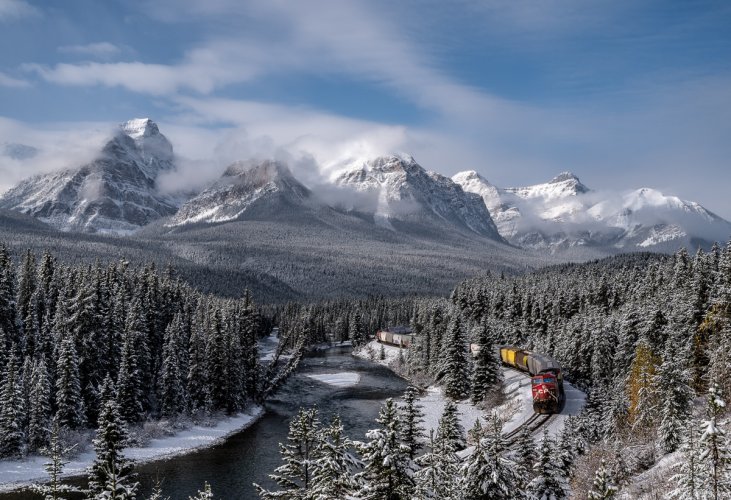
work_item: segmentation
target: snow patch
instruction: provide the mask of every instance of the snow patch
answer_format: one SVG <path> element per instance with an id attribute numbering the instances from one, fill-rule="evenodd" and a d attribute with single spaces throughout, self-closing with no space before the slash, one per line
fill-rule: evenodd
<path id="1" fill-rule="evenodd" d="M 337 387 L 351 387 L 357 385 L 360 380 L 360 374 L 353 372 L 341 372 L 337 373 L 313 374 L 305 375 L 309 378 Z"/>

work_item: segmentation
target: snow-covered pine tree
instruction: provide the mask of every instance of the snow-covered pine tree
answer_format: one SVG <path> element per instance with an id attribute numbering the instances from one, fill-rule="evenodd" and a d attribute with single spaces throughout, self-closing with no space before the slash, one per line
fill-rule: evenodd
<path id="1" fill-rule="evenodd" d="M 381 409 L 376 421 L 381 427 L 366 432 L 368 443 L 355 443 L 365 465 L 364 470 L 357 476 L 362 486 L 357 496 L 364 500 L 401 499 L 412 498 L 414 483 L 413 477 L 415 465 L 409 457 L 409 448 L 400 441 L 400 425 L 397 407 L 393 400 L 389 398 Z"/>
<path id="2" fill-rule="evenodd" d="M 592 488 L 587 495 L 588 500 L 608 500 L 616 498 L 618 490 L 604 460 L 602 460 L 600 467 L 596 470 Z"/>
<path id="3" fill-rule="evenodd" d="M 339 500 L 347 498 L 357 490 L 357 483 L 354 478 L 354 472 L 363 465 L 351 451 L 353 443 L 344 433 L 340 417 L 336 416 L 328 427 L 322 430 L 318 439 L 315 464 L 311 482 L 312 484 L 310 496 L 311 500 Z"/>
<path id="4" fill-rule="evenodd" d="M 502 422 L 498 416 L 493 413 L 490 418 L 482 438 L 478 440 L 473 451 L 462 464 L 460 471 L 461 488 L 465 497 L 471 500 L 495 500 L 520 498 L 525 495 L 521 487 L 525 479 L 520 475 L 520 467 L 516 463 L 502 455 L 506 448 L 502 434 Z"/>
<path id="5" fill-rule="evenodd" d="M 514 459 L 526 472 L 531 478 L 534 474 L 534 467 L 539 457 L 537 448 L 528 426 L 523 426 L 516 438 L 515 447 Z M 556 456 L 554 455 L 553 460 L 556 461 Z M 554 452 L 555 454 L 555 444 L 554 446 Z"/>
<path id="6" fill-rule="evenodd" d="M 5 367 L 0 394 L 0 457 L 19 457 L 23 455 L 25 437 L 22 424 L 23 410 L 22 384 L 18 362 L 12 348 L 11 353 Z"/>
<path id="7" fill-rule="evenodd" d="M 138 354 L 137 349 L 139 333 L 135 327 L 136 321 L 132 317 L 138 314 L 132 309 L 128 316 L 128 323 L 129 328 L 125 328 L 123 336 L 119 367 L 116 386 L 117 401 L 122 417 L 129 423 L 139 422 L 143 413 L 142 397 L 143 383 L 140 371 Z"/>
<path id="8" fill-rule="evenodd" d="M 643 438 L 649 438 L 656 422 L 657 402 L 657 389 L 655 385 L 655 376 L 659 361 L 656 355 L 652 352 L 648 341 L 641 339 L 637 345 L 628 380 L 629 412 L 629 417 L 633 430 Z"/>
<path id="9" fill-rule="evenodd" d="M 211 406 L 210 398 L 208 388 L 208 384 L 206 364 L 206 341 L 205 341 L 203 312 L 200 306 L 196 312 L 194 324 L 193 323 L 189 345 L 187 384 L 187 390 L 189 398 L 190 410 L 192 414 L 202 411 L 208 411 Z"/>
<path id="10" fill-rule="evenodd" d="M 538 457 L 536 462 L 533 467 L 535 474 L 535 478 L 528 484 L 526 493 L 530 500 L 559 500 L 568 498 L 569 492 L 568 480 L 556 456 L 556 446 L 554 440 L 548 435 L 548 431 L 544 430 L 543 437 L 539 445 Z"/>
<path id="11" fill-rule="evenodd" d="M 693 392 L 690 386 L 690 373 L 685 367 L 685 360 L 678 352 L 676 340 L 671 338 L 666 347 L 662 363 L 658 369 L 655 379 L 660 401 L 660 409 L 659 414 L 660 420 L 659 433 L 660 443 L 666 453 L 674 452 L 681 444 L 683 430 L 687 427 L 690 417 Z"/>
<path id="12" fill-rule="evenodd" d="M 256 484 L 255 485 L 261 498 L 268 499 L 302 499 L 309 498 L 312 492 L 312 477 L 317 459 L 320 424 L 317 409 L 301 409 L 290 423 L 287 445 L 280 444 L 280 453 L 285 464 L 278 467 L 270 477 L 282 488 L 278 491 L 268 491 Z"/>
<path id="13" fill-rule="evenodd" d="M 119 406 L 116 400 L 114 386 L 109 376 L 104 381 L 100 392 L 103 402 L 99 415 L 96 437 L 93 441 L 96 457 L 90 469 L 89 482 L 89 489 L 95 499 L 134 500 L 139 484 L 133 480 L 132 468 L 130 462 L 123 456 L 123 449 L 127 440 L 127 429 Z"/>
<path id="14" fill-rule="evenodd" d="M 186 407 L 186 394 L 184 380 L 181 370 L 181 352 L 180 339 L 183 333 L 183 322 L 182 315 L 178 313 L 165 330 L 162 365 L 159 380 L 160 389 L 161 411 L 162 415 L 169 418 L 173 418 L 184 412 Z"/>
<path id="15" fill-rule="evenodd" d="M 437 440 L 442 440 L 446 442 L 448 446 L 457 451 L 464 449 L 466 445 L 465 434 L 464 429 L 459 420 L 459 415 L 457 405 L 452 400 L 447 400 L 445 407 L 439 421 L 437 432 Z"/>
<path id="16" fill-rule="evenodd" d="M 78 429 L 85 425 L 85 416 L 79 376 L 79 361 L 73 338 L 69 333 L 60 340 L 60 347 L 58 352 L 55 399 L 57 408 L 56 415 L 60 426 L 72 429 Z"/>
<path id="17" fill-rule="evenodd" d="M 369 340 L 362 322 L 362 317 L 360 311 L 356 311 L 351 316 L 349 322 L 349 338 L 351 341 L 353 346 L 356 347 L 363 345 Z"/>
<path id="18" fill-rule="evenodd" d="M 446 396 L 455 400 L 461 400 L 469 395 L 470 383 L 470 367 L 467 352 L 467 346 L 464 335 L 459 314 L 456 314 L 450 324 L 446 334 L 447 341 L 444 363 L 441 371 L 442 375 L 441 380 L 443 384 Z"/>
<path id="19" fill-rule="evenodd" d="M 60 431 L 58 421 L 54 420 L 50 435 L 50 445 L 42 451 L 49 456 L 49 462 L 44 463 L 44 468 L 48 476 L 49 481 L 44 484 L 37 484 L 31 485 L 30 489 L 34 492 L 43 496 L 44 500 L 61 500 L 66 493 L 73 493 L 77 494 L 82 493 L 77 487 L 60 482 L 64 467 L 69 463 L 64 458 L 75 449 L 77 445 L 69 447 L 64 447 L 61 442 L 59 435 Z"/>
<path id="20" fill-rule="evenodd" d="M 495 349 L 494 340 L 487 319 L 484 319 L 478 328 L 477 343 L 479 349 L 475 357 L 471 388 L 471 399 L 473 404 L 477 404 L 483 401 L 489 393 L 497 387 L 501 381 L 502 377 L 499 356 Z"/>
<path id="21" fill-rule="evenodd" d="M 703 467 L 700 459 L 699 438 L 697 427 L 693 421 L 687 428 L 684 442 L 682 448 L 682 459 L 678 464 L 678 472 L 671 479 L 676 485 L 675 489 L 671 491 L 669 497 L 679 500 L 695 500 L 700 498 L 702 481 L 701 477 L 706 472 Z"/>
<path id="22" fill-rule="evenodd" d="M 205 482 L 203 490 L 199 490 L 196 496 L 193 497 L 189 497 L 189 500 L 213 500 L 214 496 L 210 484 L 207 482 Z"/>
<path id="23" fill-rule="evenodd" d="M 429 450 L 416 459 L 416 463 L 420 467 L 414 475 L 415 486 L 414 497 L 420 499 L 449 500 L 460 500 L 462 497 L 458 481 L 454 480 L 459 476 L 459 458 L 447 441 L 435 439 L 432 429 L 429 440 Z"/>
<path id="24" fill-rule="evenodd" d="M 30 451 L 37 451 L 48 446 L 49 442 L 50 432 L 51 411 L 50 400 L 51 391 L 49 377 L 44 360 L 42 357 L 35 360 L 32 368 L 29 409 L 28 443 Z"/>
<path id="25" fill-rule="evenodd" d="M 423 406 L 419 404 L 417 399 L 418 393 L 418 389 L 413 386 L 409 386 L 404 395 L 404 404 L 399 408 L 399 412 L 401 423 L 401 440 L 409 449 L 409 458 L 413 460 L 422 448 L 421 442 L 426 435 L 425 427 L 423 426 L 424 420 Z"/>
<path id="26" fill-rule="evenodd" d="M 731 451 L 723 429 L 719 425 L 719 418 L 725 407 L 725 402 L 722 398 L 717 384 L 711 384 L 708 394 L 706 411 L 707 417 L 703 424 L 704 429 L 700 439 L 700 461 L 701 467 L 704 472 L 701 476 L 699 491 L 703 497 L 713 500 L 719 500 L 731 497 Z"/>

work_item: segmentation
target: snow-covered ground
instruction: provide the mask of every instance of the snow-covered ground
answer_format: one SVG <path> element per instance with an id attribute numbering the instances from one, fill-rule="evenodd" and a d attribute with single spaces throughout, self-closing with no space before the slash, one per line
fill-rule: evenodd
<path id="1" fill-rule="evenodd" d="M 349 387 L 357 385 L 360 380 L 360 374 L 353 372 L 340 372 L 338 373 L 312 374 L 305 375 L 308 377 L 327 384 L 338 387 Z"/>
<path id="2" fill-rule="evenodd" d="M 503 366 L 503 373 L 505 385 L 506 401 L 495 409 L 505 422 L 503 431 L 507 433 L 517 428 L 533 415 L 531 386 L 530 379 L 525 373 Z M 546 424 L 550 435 L 556 435 L 561 431 L 567 417 L 573 415 L 578 415 L 585 403 L 585 394 L 565 381 L 564 387 L 566 398 L 566 402 L 560 414 L 556 415 Z M 399 357 L 399 347 L 381 344 L 374 340 L 354 353 L 355 355 L 375 362 L 390 368 L 396 368 Z M 446 399 L 440 387 L 433 386 L 426 389 L 426 394 L 418 401 L 423 405 L 425 414 L 425 425 L 428 431 L 437 428 L 439 419 L 446 403 Z M 461 422 L 465 430 L 471 429 L 478 418 L 487 414 L 467 401 L 457 403 Z M 384 359 L 380 359 L 381 345 L 385 354 Z M 374 353 L 374 360 L 370 357 Z"/>
<path id="3" fill-rule="evenodd" d="M 144 447 L 132 447 L 125 449 L 125 456 L 140 462 L 145 462 L 168 458 L 219 443 L 229 436 L 244 429 L 256 421 L 259 416 L 263 414 L 263 408 L 259 406 L 253 406 L 248 412 L 225 418 L 217 422 L 215 426 L 210 427 L 196 425 L 177 433 L 173 436 L 150 440 Z M 36 456 L 30 456 L 21 461 L 0 460 L 0 491 L 13 489 L 24 484 L 46 480 L 47 476 L 44 470 L 44 464 L 48 461 L 48 457 Z M 64 476 L 82 475 L 93 462 L 95 455 L 93 451 L 87 451 L 70 460 L 64 469 Z"/>
<path id="4" fill-rule="evenodd" d="M 263 413 L 262 406 L 253 406 L 247 412 L 224 418 L 218 421 L 212 426 L 195 425 L 172 436 L 151 440 L 143 447 L 130 447 L 125 450 L 126 456 L 139 462 L 145 462 L 169 458 L 173 456 L 187 453 L 197 449 L 217 444 L 227 437 L 244 429 L 256 421 Z M 7 491 L 29 483 L 46 480 L 47 476 L 43 465 L 48 461 L 48 457 L 33 455 L 21 460 L 0 460 L 0 491 Z M 64 468 L 64 476 L 82 475 L 91 464 L 96 456 L 92 450 L 82 453 L 70 460 Z M 277 334 L 273 333 L 259 341 L 259 353 L 261 361 L 272 361 L 278 342 Z"/>

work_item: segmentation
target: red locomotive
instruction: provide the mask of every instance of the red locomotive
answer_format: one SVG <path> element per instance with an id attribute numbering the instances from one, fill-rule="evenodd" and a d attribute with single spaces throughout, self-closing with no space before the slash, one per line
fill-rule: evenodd
<path id="1" fill-rule="evenodd" d="M 529 373 L 531 377 L 533 408 L 535 413 L 558 413 L 564 401 L 563 375 L 560 364 L 550 357 L 513 347 L 501 347 L 500 352 L 503 364 Z"/>

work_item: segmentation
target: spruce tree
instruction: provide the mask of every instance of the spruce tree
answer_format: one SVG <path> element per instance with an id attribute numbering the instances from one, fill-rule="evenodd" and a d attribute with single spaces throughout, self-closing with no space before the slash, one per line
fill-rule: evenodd
<path id="1" fill-rule="evenodd" d="M 350 497 L 357 489 L 357 483 L 354 478 L 354 472 L 363 465 L 350 450 L 354 443 L 344 435 L 343 428 L 340 418 L 336 416 L 328 427 L 322 430 L 318 439 L 316 454 L 311 483 L 312 483 L 310 498 L 314 500 L 339 500 Z"/>
<path id="2" fill-rule="evenodd" d="M 31 378 L 31 383 L 29 407 L 29 418 L 28 437 L 29 449 L 33 451 L 37 451 L 48 446 L 50 434 L 51 409 L 50 402 L 51 391 L 49 377 L 43 358 L 39 358 L 34 363 Z"/>
<path id="3" fill-rule="evenodd" d="M 415 484 L 415 498 L 423 499 L 448 500 L 458 500 L 462 498 L 459 483 L 455 480 L 459 475 L 459 459 L 454 450 L 446 440 L 435 439 L 433 429 L 430 433 L 429 450 L 417 458 L 416 462 L 420 467 L 414 476 Z"/>
<path id="4" fill-rule="evenodd" d="M 2 385 L 0 392 L 0 457 L 9 457 L 16 458 L 23 455 L 25 437 L 22 424 L 23 412 L 22 383 L 16 356 L 12 351 L 4 369 Z"/>
<path id="5" fill-rule="evenodd" d="M 534 466 L 539 459 L 537 448 L 528 426 L 523 426 L 516 438 L 514 459 L 528 474 L 533 475 Z M 555 461 L 556 457 L 555 456 L 551 458 Z M 554 454 L 556 447 L 554 445 Z"/>
<path id="6" fill-rule="evenodd" d="M 35 484 L 31 486 L 31 490 L 36 493 L 43 496 L 44 500 L 60 500 L 64 498 L 65 494 L 70 493 L 77 494 L 82 492 L 77 487 L 61 483 L 61 476 L 64 468 L 68 463 L 65 458 L 76 448 L 76 444 L 70 447 L 64 447 L 59 436 L 60 432 L 58 422 L 54 420 L 50 434 L 50 446 L 42 451 L 51 459 L 43 465 L 49 480 L 46 484 Z"/>
<path id="7" fill-rule="evenodd" d="M 474 361 L 474 370 L 472 375 L 471 394 L 472 403 L 476 405 L 484 400 L 488 394 L 498 386 L 502 378 L 502 372 L 499 357 L 495 349 L 492 333 L 486 320 L 485 319 L 479 327 L 477 344 L 479 348 Z"/>
<path id="8" fill-rule="evenodd" d="M 700 439 L 700 446 L 701 452 L 700 459 L 701 467 L 705 472 L 701 477 L 701 482 L 699 490 L 702 495 L 713 500 L 719 500 L 731 497 L 731 452 L 723 430 L 719 424 L 720 415 L 725 408 L 725 403 L 722 398 L 717 384 L 712 384 L 709 390 L 706 410 L 707 418 L 704 422 L 704 429 Z"/>
<path id="9" fill-rule="evenodd" d="M 524 481 L 520 474 L 519 466 L 514 462 L 503 456 L 505 449 L 504 439 L 502 435 L 502 423 L 497 415 L 493 414 L 482 437 L 478 439 L 472 454 L 466 458 L 461 467 L 460 478 L 462 491 L 466 498 L 473 500 L 495 500 L 519 498 L 524 494 L 520 486 Z"/>
<path id="10" fill-rule="evenodd" d="M 556 460 L 556 449 L 555 442 L 549 436 L 547 430 L 545 430 L 539 447 L 538 458 L 533 468 L 536 476 L 527 486 L 527 494 L 529 499 L 534 500 L 550 499 L 557 500 L 568 498 L 569 489 L 566 475 Z"/>
<path id="11" fill-rule="evenodd" d="M 613 480 L 604 460 L 602 460 L 601 465 L 595 474 L 592 489 L 589 491 L 587 496 L 589 500 L 607 500 L 616 498 L 618 489 Z"/>
<path id="12" fill-rule="evenodd" d="M 442 370 L 442 380 L 446 396 L 455 400 L 461 400 L 468 396 L 469 392 L 469 361 L 467 357 L 467 347 L 462 328 L 461 321 L 457 313 L 451 322 L 446 335 L 447 339 L 447 343 L 444 364 Z"/>
<path id="13" fill-rule="evenodd" d="M 142 417 L 143 411 L 142 399 L 143 385 L 142 377 L 140 371 L 138 354 L 137 349 L 139 333 L 133 328 L 125 330 L 124 334 L 116 385 L 117 401 L 120 413 L 127 423 L 134 423 L 139 422 Z M 134 314 L 131 310 L 130 316 Z"/>
<path id="14" fill-rule="evenodd" d="M 413 474 L 415 466 L 413 462 L 409 457 L 409 448 L 400 441 L 400 423 L 396 405 L 392 399 L 388 399 L 381 409 L 376 422 L 380 424 L 379 428 L 368 431 L 366 435 L 368 442 L 355 444 L 365 464 L 364 470 L 357 476 L 362 484 L 358 497 L 364 500 L 379 500 L 383 499 L 404 500 L 411 498 L 413 491 Z"/>
<path id="15" fill-rule="evenodd" d="M 466 445 L 465 434 L 464 429 L 459 420 L 459 415 L 456 403 L 447 399 L 445 407 L 439 421 L 437 432 L 437 439 L 446 441 L 450 447 L 457 451 L 464 449 Z"/>
<path id="16" fill-rule="evenodd" d="M 674 498 L 680 500 L 694 500 L 700 498 L 702 485 L 702 477 L 706 471 L 702 465 L 698 440 L 699 438 L 698 431 L 695 424 L 690 424 L 687 429 L 685 439 L 682 448 L 682 459 L 678 465 L 678 472 L 671 479 L 676 485 L 675 489 L 670 492 L 670 498 Z"/>
<path id="17" fill-rule="evenodd" d="M 95 498 L 106 498 L 118 500 L 135 499 L 138 484 L 133 479 L 131 463 L 123 456 L 123 450 L 127 440 L 127 429 L 119 406 L 116 400 L 114 387 L 111 378 L 107 377 L 103 383 L 101 395 L 103 401 L 99 416 L 96 437 L 93 441 L 96 457 L 90 469 L 89 488 Z"/>
<path id="18" fill-rule="evenodd" d="M 683 366 L 684 362 L 678 354 L 676 342 L 671 339 L 666 348 L 664 359 L 657 372 L 656 383 L 661 403 L 660 410 L 660 418 L 659 435 L 661 445 L 667 454 L 676 451 L 682 442 L 682 432 L 686 427 L 690 418 L 691 406 L 693 395 L 690 385 L 690 374 Z"/>
<path id="19" fill-rule="evenodd" d="M 186 407 L 186 394 L 183 376 L 181 372 L 181 352 L 180 339 L 183 327 L 181 314 L 177 314 L 173 320 L 166 329 L 164 339 L 164 346 L 160 382 L 160 389 L 161 411 L 162 415 L 169 418 L 174 418 L 183 412 Z"/>
<path id="20" fill-rule="evenodd" d="M 409 386 L 404 395 L 404 403 L 399 409 L 401 424 L 401 440 L 409 449 L 409 458 L 413 460 L 422 447 L 421 440 L 427 435 L 423 426 L 424 420 L 423 406 L 419 404 L 417 399 L 418 391 L 417 387 Z"/>
<path id="21" fill-rule="evenodd" d="M 284 464 L 275 469 L 275 473 L 269 476 L 281 487 L 280 491 L 268 491 L 255 484 L 261 498 L 268 499 L 284 498 L 289 499 L 306 499 L 312 494 L 312 480 L 319 449 L 320 427 L 317 409 L 301 409 L 290 423 L 287 445 L 280 444 L 280 452 Z"/>

